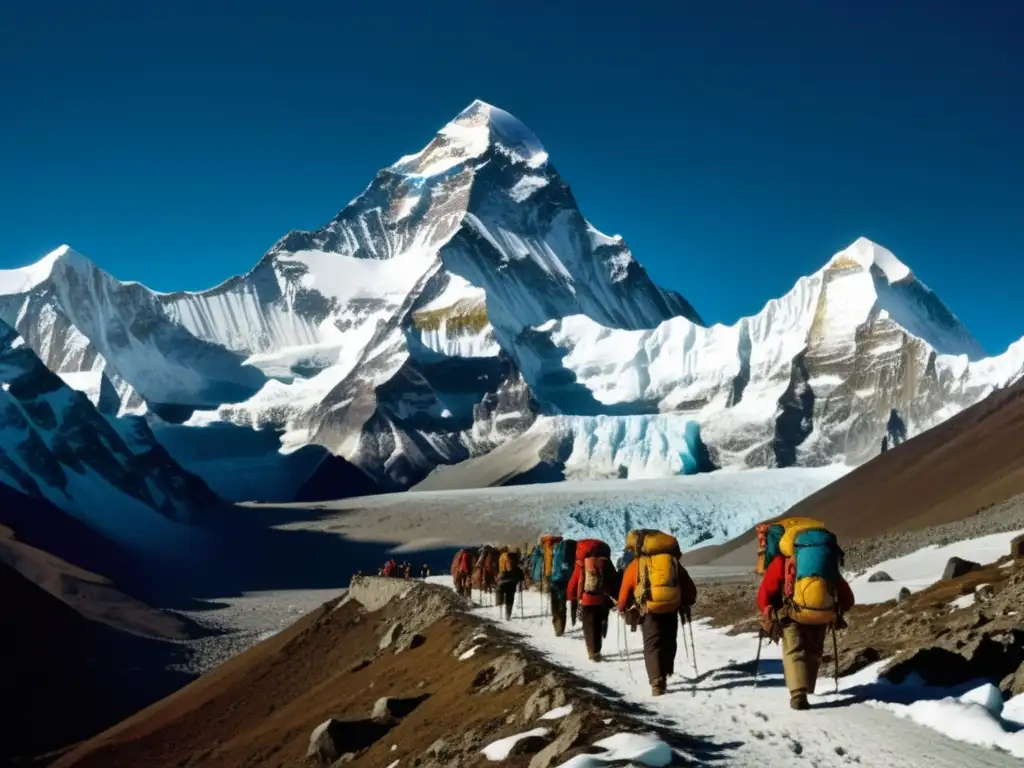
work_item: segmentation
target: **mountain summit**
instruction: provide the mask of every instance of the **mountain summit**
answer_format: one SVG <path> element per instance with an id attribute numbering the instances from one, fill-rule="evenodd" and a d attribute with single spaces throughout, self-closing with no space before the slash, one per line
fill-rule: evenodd
<path id="1" fill-rule="evenodd" d="M 304 448 L 316 444 L 355 466 L 380 488 L 401 489 L 418 482 L 439 466 L 486 460 L 502 481 L 535 466 L 543 478 L 654 476 L 726 466 L 785 466 L 864 461 L 1021 376 L 1024 343 L 990 359 L 950 310 L 889 251 L 863 237 L 833 256 L 822 269 L 797 281 L 792 291 L 731 326 L 707 326 L 685 298 L 654 283 L 620 237 L 606 237 L 588 222 L 538 139 L 519 119 L 477 100 L 446 125 L 420 150 L 381 170 L 366 188 L 322 229 L 285 234 L 250 271 L 206 292 L 163 294 L 113 279 L 86 260 L 55 252 L 34 267 L 0 273 L 0 319 L 12 324 L 51 369 L 65 375 L 86 371 L 109 378 L 122 414 L 146 412 L 154 432 L 177 459 L 228 498 L 290 499 L 296 494 L 324 455 Z"/>

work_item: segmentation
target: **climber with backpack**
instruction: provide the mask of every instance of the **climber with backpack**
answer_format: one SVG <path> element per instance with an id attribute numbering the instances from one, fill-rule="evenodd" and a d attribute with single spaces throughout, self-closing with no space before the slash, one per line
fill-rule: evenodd
<path id="1" fill-rule="evenodd" d="M 681 551 L 675 537 L 661 531 L 639 530 L 630 532 L 625 547 L 636 555 L 624 572 L 618 599 L 618 611 L 628 620 L 629 611 L 636 611 L 643 638 L 645 665 L 653 696 L 660 696 L 666 692 L 668 677 L 674 674 L 674 664 L 680 623 L 687 620 L 690 607 L 695 603 L 697 594 L 696 586 L 680 561 Z"/>
<path id="2" fill-rule="evenodd" d="M 551 549 L 551 569 L 548 580 L 552 621 L 556 636 L 562 636 L 565 630 L 567 615 L 566 603 L 568 599 L 573 601 L 573 625 L 576 618 L 576 608 L 575 599 L 567 590 L 575 563 L 577 542 L 570 539 L 560 539 L 554 543 Z"/>
<path id="3" fill-rule="evenodd" d="M 516 593 L 525 576 L 520 565 L 521 555 L 520 550 L 502 547 L 498 560 L 497 588 L 499 604 L 504 606 L 505 619 L 510 621 L 515 599 Z"/>
<path id="4" fill-rule="evenodd" d="M 611 554 L 609 544 L 597 539 L 587 539 L 577 542 L 575 550 L 575 562 L 568 588 L 568 596 L 580 604 L 580 617 L 589 661 L 600 661 L 603 641 L 607 634 L 609 612 L 618 594 L 618 575 L 610 558 Z"/>
<path id="5" fill-rule="evenodd" d="M 790 693 L 791 708 L 804 711 L 810 707 L 808 695 L 814 692 L 827 634 L 831 630 L 838 678 L 838 658 L 835 631 L 847 626 L 842 616 L 853 607 L 855 601 L 851 588 L 840 573 L 844 555 L 836 538 L 821 522 L 804 518 L 792 518 L 782 521 L 757 525 L 758 551 L 758 571 L 764 575 L 756 598 L 762 625 L 761 636 L 781 643 L 784 678 Z"/>
<path id="6" fill-rule="evenodd" d="M 467 549 L 460 549 L 455 555 L 452 562 L 451 573 L 453 580 L 453 585 L 458 595 L 467 598 L 472 598 L 472 575 L 474 567 L 474 557 L 471 551 Z"/>

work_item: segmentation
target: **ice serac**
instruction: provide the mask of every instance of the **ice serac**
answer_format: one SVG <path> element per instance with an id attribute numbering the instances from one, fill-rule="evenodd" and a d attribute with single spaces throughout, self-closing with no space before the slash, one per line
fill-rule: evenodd
<path id="1" fill-rule="evenodd" d="M 199 478 L 181 469 L 157 441 L 143 418 L 104 416 L 86 395 L 71 388 L 57 375 L 46 368 L 33 351 L 9 325 L 0 322 L 0 482 L 30 496 L 45 499 L 108 537 L 134 548 L 162 550 L 176 530 L 215 520 L 223 504 Z"/>

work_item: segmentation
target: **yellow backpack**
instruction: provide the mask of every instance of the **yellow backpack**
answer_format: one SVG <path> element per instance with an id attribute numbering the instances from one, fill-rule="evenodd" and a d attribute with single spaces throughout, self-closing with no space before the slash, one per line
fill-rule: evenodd
<path id="1" fill-rule="evenodd" d="M 658 531 L 642 531 L 636 536 L 637 564 L 637 583 L 634 593 L 635 602 L 643 613 L 675 613 L 681 605 L 681 594 L 679 574 L 679 545 L 674 536 Z"/>
<path id="2" fill-rule="evenodd" d="M 786 565 L 783 594 L 788 607 L 790 618 L 799 623 L 816 625 L 832 623 L 838 614 L 838 585 L 843 554 L 835 535 L 813 520 L 803 525 L 795 525 L 789 528 L 780 540 L 779 551 L 786 559 Z"/>

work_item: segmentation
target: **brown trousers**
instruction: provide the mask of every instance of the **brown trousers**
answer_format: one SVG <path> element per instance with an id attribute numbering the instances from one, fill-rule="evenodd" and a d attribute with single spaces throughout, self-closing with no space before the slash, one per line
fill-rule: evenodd
<path id="1" fill-rule="evenodd" d="M 670 613 L 658 614 L 647 613 L 642 619 L 641 628 L 643 639 L 645 665 L 649 681 L 653 685 L 657 680 L 666 678 L 674 673 L 674 660 L 676 655 L 679 624 L 679 614 L 674 611 Z"/>
<path id="2" fill-rule="evenodd" d="M 600 654 L 603 646 L 603 641 L 607 634 L 609 613 L 610 609 L 608 606 L 581 606 L 580 615 L 585 643 L 588 653 L 593 654 Z"/>
<path id="3" fill-rule="evenodd" d="M 561 636 L 565 630 L 567 618 L 567 609 L 564 591 L 560 592 L 556 590 L 550 592 L 550 603 L 553 626 L 556 636 Z"/>
<path id="4" fill-rule="evenodd" d="M 816 682 L 828 629 L 827 625 L 805 625 L 785 619 L 782 623 L 782 636 L 781 640 L 783 669 L 786 683 L 792 697 L 814 693 Z"/>

